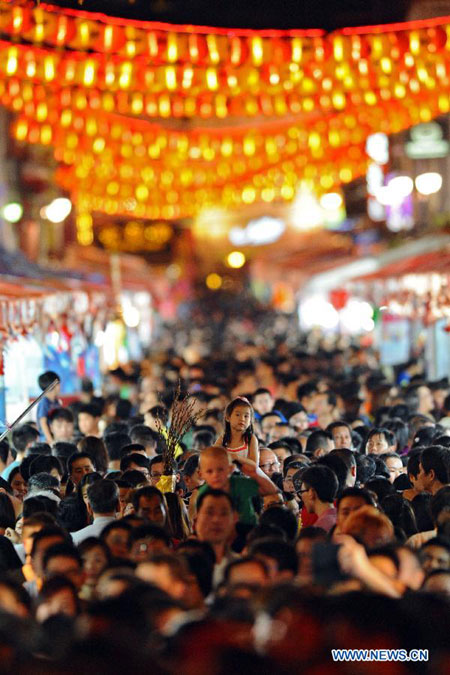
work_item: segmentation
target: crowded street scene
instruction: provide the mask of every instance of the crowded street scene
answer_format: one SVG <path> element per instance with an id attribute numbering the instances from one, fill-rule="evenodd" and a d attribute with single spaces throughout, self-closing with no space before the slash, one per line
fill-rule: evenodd
<path id="1" fill-rule="evenodd" d="M 450 675 L 450 190 L 450 2 L 435 0 L 360 3 L 351 1 L 214 3 L 201 0 L 0 0 L 0 623 L 0 675 L 129 675 L 388 674 Z"/>

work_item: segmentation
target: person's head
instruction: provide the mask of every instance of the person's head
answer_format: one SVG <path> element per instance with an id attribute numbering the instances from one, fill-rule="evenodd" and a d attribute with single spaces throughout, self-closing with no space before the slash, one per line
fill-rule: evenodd
<path id="1" fill-rule="evenodd" d="M 131 534 L 131 551 L 130 556 L 133 561 L 138 564 L 148 560 L 154 553 L 161 552 L 169 552 L 171 548 L 171 541 L 169 536 L 165 530 L 161 527 L 151 523 L 134 528 Z"/>
<path id="2" fill-rule="evenodd" d="M 145 425 L 147 426 L 155 432 L 159 432 L 160 428 L 166 426 L 168 422 L 169 414 L 167 408 L 161 405 L 156 405 L 151 408 L 145 413 L 144 417 Z"/>
<path id="3" fill-rule="evenodd" d="M 420 554 L 423 568 L 426 574 L 429 574 L 433 569 L 450 570 L 450 542 L 448 539 L 441 537 L 435 537 L 424 543 L 420 550 Z"/>
<path id="4" fill-rule="evenodd" d="M 268 568 L 262 558 L 253 556 L 247 556 L 230 562 L 225 569 L 223 581 L 226 592 L 236 597 L 251 598 L 254 593 L 268 584 L 270 579 Z"/>
<path id="5" fill-rule="evenodd" d="M 233 469 L 227 452 L 225 448 L 218 446 L 211 446 L 203 451 L 200 456 L 199 466 L 200 468 L 200 477 L 207 483 L 209 487 L 216 489 L 226 489 L 228 485 L 229 477 Z"/>
<path id="6" fill-rule="evenodd" d="M 274 411 L 267 413 L 260 418 L 259 423 L 261 430 L 263 438 L 269 443 L 273 440 L 273 433 L 278 423 L 282 422 L 282 418 L 279 412 Z"/>
<path id="7" fill-rule="evenodd" d="M 136 571 L 136 575 L 141 579 L 158 587 L 174 599 L 178 601 L 183 601 L 186 592 L 189 574 L 188 568 L 184 560 L 172 553 L 161 553 L 156 553 L 147 561 L 139 564 Z"/>
<path id="8" fill-rule="evenodd" d="M 410 482 L 413 488 L 418 492 L 422 490 L 420 483 L 418 483 L 418 479 L 420 471 L 420 462 L 422 449 L 412 452 L 408 456 L 407 471 L 407 475 Z"/>
<path id="9" fill-rule="evenodd" d="M 231 538 L 234 531 L 237 516 L 234 511 L 230 495 L 225 491 L 210 488 L 197 498 L 197 512 L 195 520 L 195 531 L 199 540 L 208 542 L 212 545 L 226 545 Z"/>
<path id="10" fill-rule="evenodd" d="M 113 481 L 106 479 L 100 479 L 91 484 L 87 489 L 88 505 L 88 510 L 94 517 L 102 515 L 115 516 L 116 512 L 120 512 L 119 495 L 119 488 Z"/>
<path id="11" fill-rule="evenodd" d="M 395 479 L 406 471 L 401 458 L 397 453 L 389 452 L 379 456 L 385 463 L 390 475 L 389 481 L 394 484 Z"/>
<path id="12" fill-rule="evenodd" d="M 12 443 L 17 453 L 20 458 L 24 456 L 26 451 L 39 439 L 39 433 L 35 427 L 28 423 L 18 426 L 12 433 Z"/>
<path id="13" fill-rule="evenodd" d="M 18 498 L 22 502 L 28 491 L 27 483 L 22 476 L 20 471 L 20 467 L 17 467 L 11 471 L 8 478 L 8 482 L 11 487 L 14 497 Z"/>
<path id="14" fill-rule="evenodd" d="M 231 401 L 225 409 L 224 420 L 225 430 L 223 443 L 226 445 L 230 442 L 233 434 L 243 438 L 248 444 L 253 434 L 253 417 L 254 419 L 253 409 L 249 401 L 244 397 L 237 397 Z"/>
<path id="15" fill-rule="evenodd" d="M 145 425 L 136 425 L 131 428 L 130 435 L 131 441 L 134 443 L 138 443 L 144 446 L 148 457 L 151 458 L 156 455 L 159 435 L 158 432 Z"/>
<path id="16" fill-rule="evenodd" d="M 366 443 L 366 453 L 369 454 L 379 455 L 384 454 L 393 450 L 395 446 L 395 441 L 393 433 L 387 429 L 382 427 L 378 427 L 371 430 L 368 435 Z"/>
<path id="17" fill-rule="evenodd" d="M 277 456 L 274 451 L 267 448 L 261 448 L 259 456 L 259 467 L 269 478 L 275 473 L 279 473 L 281 469 L 281 466 Z"/>
<path id="18" fill-rule="evenodd" d="M 428 592 L 437 594 L 450 599 L 450 570 L 435 569 L 429 573 L 423 584 L 422 589 Z"/>
<path id="19" fill-rule="evenodd" d="M 90 586 L 95 586 L 101 574 L 110 563 L 111 557 L 108 546 L 102 540 L 95 537 L 88 537 L 79 544 L 78 549 L 80 555 L 82 559 L 85 582 Z"/>
<path id="20" fill-rule="evenodd" d="M 67 408 L 58 407 L 50 412 L 48 418 L 50 430 L 52 434 L 54 442 L 69 442 L 72 440 L 74 433 L 74 418 L 72 412 Z"/>
<path id="21" fill-rule="evenodd" d="M 328 425 L 327 430 L 331 435 L 336 449 L 343 448 L 352 449 L 352 430 L 349 424 L 343 420 L 339 420 Z"/>
<path id="22" fill-rule="evenodd" d="M 399 540 L 404 537 L 408 538 L 418 532 L 414 510 L 410 502 L 400 494 L 394 493 L 385 497 L 381 502 L 381 507 L 383 511 L 390 519 L 394 526 Z"/>
<path id="23" fill-rule="evenodd" d="M 315 396 L 314 403 L 314 411 L 319 417 L 332 414 L 336 407 L 337 403 L 337 397 L 333 392 L 329 391 L 322 392 L 318 392 Z"/>
<path id="24" fill-rule="evenodd" d="M 416 484 L 419 489 L 433 494 L 441 487 L 449 483 L 450 479 L 450 450 L 439 446 L 430 446 L 422 451 L 420 458 L 420 468 Z"/>
<path id="25" fill-rule="evenodd" d="M 120 461 L 123 455 L 122 450 L 125 446 L 130 444 L 130 436 L 126 433 L 119 431 L 106 434 L 104 437 L 104 441 L 108 455 L 109 465 L 109 469 L 114 470 L 119 469 Z"/>
<path id="26" fill-rule="evenodd" d="M 156 454 L 150 461 L 149 468 L 150 478 L 150 482 L 152 486 L 156 486 L 164 472 L 164 462 L 162 454 Z"/>
<path id="27" fill-rule="evenodd" d="M 316 383 L 312 382 L 307 382 L 297 387 L 297 398 L 299 402 L 305 409 L 308 414 L 311 414 L 315 412 L 315 398 L 318 391 Z"/>
<path id="28" fill-rule="evenodd" d="M 268 445 L 269 449 L 273 451 L 277 457 L 280 464 L 280 466 L 284 467 L 284 461 L 292 455 L 292 449 L 289 445 L 285 440 L 278 440 L 280 441 L 275 441 Z"/>
<path id="29" fill-rule="evenodd" d="M 376 463 L 374 457 L 375 456 L 362 454 L 357 454 L 355 458 L 356 460 L 356 481 L 360 486 L 364 486 L 367 482 L 375 476 L 376 472 Z"/>
<path id="30" fill-rule="evenodd" d="M 77 489 L 77 496 L 81 502 L 82 500 L 87 508 L 89 503 L 88 496 L 88 489 L 91 484 L 98 480 L 102 479 L 101 473 L 96 472 L 85 474 L 79 483 Z"/>
<path id="31" fill-rule="evenodd" d="M 80 482 L 84 475 L 94 472 L 96 469 L 92 458 L 87 452 L 76 452 L 68 459 L 67 466 L 68 474 L 72 482 L 76 485 Z"/>
<path id="32" fill-rule="evenodd" d="M 34 532 L 31 536 L 32 542 L 30 550 L 31 562 L 33 570 L 38 578 L 43 578 L 43 558 L 46 551 L 55 544 L 70 542 L 66 531 L 59 527 L 50 525 L 44 527 L 38 531 Z"/>
<path id="33" fill-rule="evenodd" d="M 21 618 L 25 619 L 29 617 L 31 608 L 31 600 L 29 595 L 23 586 L 19 583 L 4 576 L 5 577 L 0 578 L 0 610 L 8 614 L 12 614 Z"/>
<path id="34" fill-rule="evenodd" d="M 366 505 L 360 508 L 349 515 L 345 520 L 342 527 L 342 533 L 351 535 L 368 548 L 373 548 L 390 543 L 394 540 L 394 528 L 392 523 L 388 517 L 372 506 Z"/>
<path id="35" fill-rule="evenodd" d="M 100 535 L 100 539 L 108 548 L 111 557 L 121 559 L 127 559 L 130 554 L 131 546 L 132 526 L 127 522 L 121 519 L 110 523 L 104 527 Z"/>
<path id="36" fill-rule="evenodd" d="M 411 413 L 416 413 L 424 415 L 428 415 L 434 410 L 434 402 L 431 390 L 427 385 L 421 383 L 412 385 L 408 388 L 405 394 L 404 399 L 409 408 Z"/>
<path id="37" fill-rule="evenodd" d="M 3 471 L 9 463 L 11 455 L 10 454 L 10 447 L 8 441 L 4 440 L 0 442 L 0 473 L 4 472 Z"/>
<path id="38" fill-rule="evenodd" d="M 73 544 L 64 542 L 54 544 L 46 549 L 42 559 L 42 568 L 45 579 L 49 579 L 54 576 L 59 575 L 64 576 L 70 580 L 79 591 L 84 581 L 83 566 L 80 554 Z"/>
<path id="39" fill-rule="evenodd" d="M 264 388 L 258 388 L 252 396 L 252 404 L 255 411 L 261 416 L 266 414 L 272 411 L 274 403 L 274 400 L 269 390 Z"/>
<path id="40" fill-rule="evenodd" d="M 307 430 L 309 426 L 309 422 L 307 413 L 304 407 L 301 404 L 293 402 L 289 407 L 289 409 L 286 415 L 290 427 L 291 427 L 298 433 Z"/>
<path id="41" fill-rule="evenodd" d="M 97 471 L 103 475 L 108 471 L 108 457 L 105 445 L 102 439 L 91 435 L 87 435 L 79 441 L 78 446 L 79 452 L 89 454 L 93 460 L 96 467 Z"/>
<path id="42" fill-rule="evenodd" d="M 29 476 L 31 477 L 40 473 L 47 473 L 61 481 L 63 477 L 64 473 L 61 463 L 57 457 L 50 455 L 37 455 L 32 461 L 29 468 Z"/>
<path id="43" fill-rule="evenodd" d="M 149 460 L 147 456 L 136 452 L 127 455 L 121 459 L 120 464 L 120 470 L 124 472 L 128 470 L 136 470 L 141 471 L 147 481 L 150 477 L 149 468 L 150 470 L 150 464 Z"/>
<path id="44" fill-rule="evenodd" d="M 280 529 L 284 534 L 288 541 L 294 541 L 298 530 L 298 524 L 297 519 L 293 513 L 286 507 L 277 505 L 266 510 L 261 514 L 259 522 L 260 526 L 272 526 Z"/>
<path id="45" fill-rule="evenodd" d="M 98 426 L 101 415 L 101 410 L 94 404 L 88 403 L 81 406 L 78 411 L 78 426 L 81 433 L 85 436 L 96 436 L 99 432 Z"/>
<path id="46" fill-rule="evenodd" d="M 14 529 L 15 527 L 16 518 L 13 504 L 9 495 L 4 493 L 0 493 L 0 534 L 4 534 L 4 531 L 8 528 Z"/>
<path id="47" fill-rule="evenodd" d="M 336 475 L 331 469 L 325 466 L 315 465 L 304 470 L 301 474 L 301 481 L 302 485 L 299 491 L 299 495 L 309 513 L 315 513 L 322 504 L 331 504 L 336 497 L 339 485 Z"/>
<path id="48" fill-rule="evenodd" d="M 349 515 L 362 507 L 362 506 L 369 505 L 373 506 L 374 502 L 372 497 L 368 490 L 362 488 L 352 487 L 344 490 L 343 492 L 337 501 L 337 520 L 336 522 L 338 531 L 341 531 L 344 524 Z"/>
<path id="49" fill-rule="evenodd" d="M 163 528 L 166 526 L 167 518 L 167 510 L 163 494 L 155 486 L 145 486 L 135 491 L 132 497 L 132 502 L 136 514 L 148 521 Z"/>
<path id="50" fill-rule="evenodd" d="M 311 433 L 308 438 L 306 444 L 306 454 L 317 458 L 326 455 L 334 449 L 334 443 L 331 434 L 322 430 L 316 430 Z"/>
<path id="51" fill-rule="evenodd" d="M 249 554 L 254 557 L 263 561 L 267 567 L 269 578 L 272 583 L 278 583 L 291 580 L 297 575 L 298 563 L 297 557 L 294 545 L 278 538 L 267 538 L 254 541 L 250 547 Z"/>
<path id="52" fill-rule="evenodd" d="M 295 546 L 296 553 L 298 560 L 298 574 L 303 583 L 312 583 L 313 579 L 313 570 L 312 561 L 313 549 L 316 543 L 323 543 L 328 540 L 326 531 L 319 527 L 314 527 L 310 526 L 308 527 L 302 528 L 297 538 Z"/>
<path id="53" fill-rule="evenodd" d="M 46 394 L 47 398 L 52 401 L 56 400 L 59 395 L 60 391 L 60 378 L 58 374 L 52 371 L 46 371 L 38 377 L 38 385 L 42 391 L 46 390 L 56 379 L 57 383 L 53 389 Z"/>
<path id="54" fill-rule="evenodd" d="M 186 460 L 182 470 L 182 476 L 188 492 L 192 492 L 196 488 L 200 486 L 203 482 L 203 481 L 200 475 L 200 470 L 199 465 L 200 457 L 198 454 L 194 454 Z"/>
<path id="55" fill-rule="evenodd" d="M 52 575 L 49 579 L 45 581 L 40 592 L 36 612 L 36 618 L 38 622 L 42 623 L 46 622 L 54 617 L 61 621 L 63 616 L 73 620 L 78 615 L 79 610 L 78 590 L 67 575 Z"/>
<path id="56" fill-rule="evenodd" d="M 43 512 L 41 513 L 36 513 L 35 515 L 24 518 L 22 526 L 22 541 L 26 557 L 30 556 L 33 542 L 32 535 L 46 527 L 51 527 L 56 526 L 56 520 L 51 514 Z"/>

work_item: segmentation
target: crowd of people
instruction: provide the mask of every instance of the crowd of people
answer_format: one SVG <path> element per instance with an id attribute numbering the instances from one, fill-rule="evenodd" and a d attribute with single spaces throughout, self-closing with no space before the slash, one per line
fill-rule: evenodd
<path id="1" fill-rule="evenodd" d="M 429 661 L 389 663 L 390 672 L 448 672 L 450 599 L 450 389 L 448 381 L 428 382 L 418 362 L 411 361 L 391 377 L 379 367 L 372 351 L 356 347 L 328 350 L 306 346 L 299 349 L 278 337 L 268 349 L 260 340 L 238 339 L 231 350 L 208 349 L 198 341 L 178 351 L 155 352 L 143 364 L 130 364 L 105 375 L 104 391 L 95 391 L 90 380 L 83 380 L 80 396 L 63 406 L 57 385 L 40 401 L 35 419 L 19 425 L 0 446 L 0 672 L 48 673 L 141 672 L 230 674 L 245 668 L 248 673 L 359 672 L 381 667 L 371 663 L 333 663 L 332 648 L 428 649 Z M 181 387 L 195 423 L 174 446 L 173 471 L 168 471 L 167 458 L 176 390 Z M 43 391 L 59 376 L 47 371 L 38 380 Z"/>

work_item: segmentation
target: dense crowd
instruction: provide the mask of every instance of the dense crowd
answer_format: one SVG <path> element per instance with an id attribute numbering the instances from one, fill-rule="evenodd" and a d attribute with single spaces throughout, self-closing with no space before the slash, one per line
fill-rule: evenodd
<path id="1" fill-rule="evenodd" d="M 171 345 L 140 364 L 131 363 L 105 375 L 103 391 L 95 391 L 90 380 L 83 380 L 81 395 L 63 405 L 57 385 L 39 402 L 34 420 L 19 425 L 0 446 L 0 672 L 47 673 L 151 672 L 193 674 L 292 672 L 378 672 L 381 664 L 332 662 L 331 648 L 429 649 L 428 663 L 399 662 L 382 665 L 392 672 L 447 672 L 450 646 L 450 390 L 448 381 L 428 382 L 417 360 L 386 374 L 370 349 L 348 346 L 330 349 L 309 342 L 299 349 L 275 334 L 269 350 L 259 338 L 249 340 L 243 323 L 233 329 L 238 339 L 222 352 L 196 335 L 174 350 Z M 189 402 L 193 425 L 174 445 L 169 443 L 175 401 Z M 43 391 L 58 377 L 48 371 L 38 379 Z M 173 472 L 167 471 L 168 446 L 173 447 Z"/>

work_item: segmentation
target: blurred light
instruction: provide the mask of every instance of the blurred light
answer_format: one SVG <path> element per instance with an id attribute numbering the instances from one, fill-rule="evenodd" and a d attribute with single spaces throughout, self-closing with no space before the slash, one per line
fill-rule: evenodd
<path id="1" fill-rule="evenodd" d="M 100 347 L 102 347 L 104 342 L 105 334 L 103 331 L 98 331 L 96 335 L 94 343 L 95 343 L 95 346 Z"/>
<path id="2" fill-rule="evenodd" d="M 227 257 L 227 262 L 228 266 L 234 269 L 238 269 L 244 266 L 246 259 L 245 255 L 239 251 L 232 251 Z"/>
<path id="3" fill-rule="evenodd" d="M 416 188 L 419 193 L 426 196 L 436 193 L 441 189 L 443 180 L 441 174 L 434 172 L 427 172 L 420 175 L 416 177 L 415 182 Z"/>
<path id="4" fill-rule="evenodd" d="M 372 331 L 374 327 L 373 314 L 373 308 L 368 302 L 356 299 L 350 299 L 345 308 L 343 308 L 340 313 L 340 323 L 342 329 L 352 335 Z"/>
<path id="5" fill-rule="evenodd" d="M 46 207 L 41 211 L 46 219 L 53 223 L 59 223 L 64 221 L 70 213 L 72 209 L 72 204 L 70 200 L 66 198 L 56 198 Z"/>
<path id="6" fill-rule="evenodd" d="M 301 187 L 296 197 L 292 206 L 293 221 L 292 223 L 294 227 L 300 230 L 307 230 L 312 229 L 321 225 L 324 219 L 322 210 L 316 197 L 305 187 Z"/>
<path id="7" fill-rule="evenodd" d="M 379 203 L 384 206 L 397 206 L 401 204 L 404 198 L 404 196 L 400 194 L 388 184 L 379 188 L 376 193 L 376 198 Z"/>
<path id="8" fill-rule="evenodd" d="M 366 153 L 371 159 L 379 164 L 386 164 L 389 159 L 389 140 L 387 135 L 380 132 L 368 136 L 366 143 Z"/>
<path id="9" fill-rule="evenodd" d="M 266 216 L 249 221 L 245 228 L 237 227 L 230 228 L 229 237 L 230 242 L 236 246 L 254 245 L 255 246 L 269 244 L 278 240 L 285 230 L 285 224 L 281 219 Z"/>
<path id="10" fill-rule="evenodd" d="M 218 290 L 222 285 L 223 281 L 221 276 L 215 273 L 210 273 L 206 278 L 205 282 L 207 287 L 211 290 Z"/>
<path id="11" fill-rule="evenodd" d="M 396 192 L 403 198 L 411 194 L 414 187 L 414 183 L 412 179 L 408 176 L 398 176 L 393 178 L 389 181 L 388 185 L 390 189 Z"/>
<path id="12" fill-rule="evenodd" d="M 11 223 L 17 223 L 22 218 L 23 212 L 23 207 L 20 203 L 14 202 L 10 202 L 12 203 L 7 204 L 3 207 L 2 212 L 4 219 Z"/>
<path id="13" fill-rule="evenodd" d="M 310 329 L 316 326 L 329 330 L 337 328 L 339 321 L 339 314 L 332 304 L 326 300 L 321 296 L 311 296 L 299 305 L 299 313 L 300 323 L 303 329 Z"/>
<path id="14" fill-rule="evenodd" d="M 328 193 L 323 195 L 320 199 L 320 204 L 323 209 L 333 211 L 340 209 L 343 203 L 343 199 L 341 195 L 337 192 Z"/>
<path id="15" fill-rule="evenodd" d="M 140 318 L 140 314 L 138 309 L 131 305 L 124 306 L 123 315 L 123 319 L 126 325 L 131 328 L 136 328 L 139 324 Z"/>

